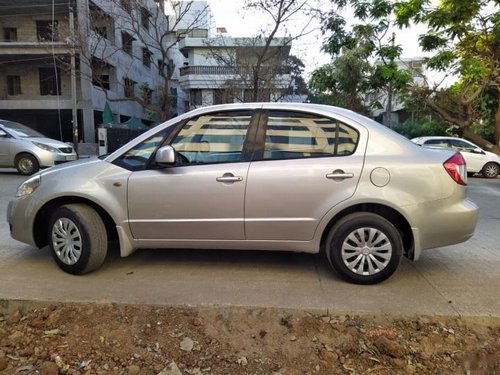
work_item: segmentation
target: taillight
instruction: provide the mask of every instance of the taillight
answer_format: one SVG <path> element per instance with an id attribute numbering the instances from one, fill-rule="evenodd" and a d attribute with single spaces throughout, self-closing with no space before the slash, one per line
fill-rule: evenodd
<path id="1" fill-rule="evenodd" d="M 453 180 L 457 183 L 461 185 L 467 185 L 466 163 L 463 157 L 460 153 L 457 153 L 443 163 L 444 167 Z"/>

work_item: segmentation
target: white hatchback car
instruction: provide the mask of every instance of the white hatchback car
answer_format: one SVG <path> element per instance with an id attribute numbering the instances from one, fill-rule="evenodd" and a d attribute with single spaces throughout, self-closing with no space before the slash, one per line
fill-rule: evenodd
<path id="1" fill-rule="evenodd" d="M 500 157 L 494 153 L 483 150 L 480 147 L 469 141 L 461 138 L 440 136 L 430 136 L 426 137 L 420 137 L 411 139 L 413 142 L 422 146 L 432 148 L 441 148 L 460 152 L 466 161 L 467 174 L 481 173 L 485 178 L 495 178 L 499 175 L 500 169 Z"/>

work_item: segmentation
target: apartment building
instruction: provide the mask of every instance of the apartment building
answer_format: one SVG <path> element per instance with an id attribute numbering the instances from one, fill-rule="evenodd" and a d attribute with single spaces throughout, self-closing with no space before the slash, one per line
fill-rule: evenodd
<path id="1" fill-rule="evenodd" d="M 207 105 L 237 102 L 264 101 L 277 101 L 284 97 L 288 88 L 293 85 L 289 70 L 284 63 L 290 52 L 291 42 L 285 38 L 275 38 L 268 47 L 265 39 L 246 37 L 235 38 L 226 36 L 218 28 L 219 34 L 212 37 L 200 30 L 189 34 L 179 42 L 179 49 L 184 56 L 184 66 L 180 68 L 179 84 L 186 94 L 185 110 Z"/>
<path id="2" fill-rule="evenodd" d="M 71 59 L 72 45 L 76 45 L 76 106 L 80 141 L 95 143 L 95 129 L 102 121 L 102 111 L 108 102 L 118 121 L 125 121 L 134 116 L 146 123 L 156 121 L 154 108 L 161 99 L 161 88 L 165 88 L 165 60 L 154 36 L 163 33 L 168 34 L 168 18 L 165 14 L 163 0 L 74 0 L 59 2 L 48 0 L 0 0 L 0 117 L 24 123 L 53 138 L 72 141 L 72 105 Z M 71 12 L 74 16 L 74 29 L 71 24 Z"/>

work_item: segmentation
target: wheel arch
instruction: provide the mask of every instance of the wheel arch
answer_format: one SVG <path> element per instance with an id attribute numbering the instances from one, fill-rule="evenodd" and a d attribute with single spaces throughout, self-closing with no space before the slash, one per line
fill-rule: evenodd
<path id="1" fill-rule="evenodd" d="M 14 163 L 16 164 L 19 157 L 20 157 L 23 155 L 27 155 L 31 156 L 36 159 L 40 166 L 41 162 L 40 158 L 36 155 L 36 154 L 29 151 L 24 150 L 22 151 L 17 152 L 15 156 L 14 157 Z"/>
<path id="2" fill-rule="evenodd" d="M 483 173 L 484 170 L 488 164 L 495 164 L 500 171 L 500 163 L 494 160 L 491 160 L 485 163 L 484 164 L 481 168 L 479 172 L 482 173 Z"/>
<path id="3" fill-rule="evenodd" d="M 399 232 L 401 236 L 403 244 L 403 255 L 410 259 L 414 259 L 414 238 L 410 223 L 408 221 L 402 214 L 395 209 L 386 205 L 375 203 L 361 203 L 346 208 L 336 214 L 328 223 L 322 233 L 320 245 L 320 251 L 324 254 L 326 240 L 330 230 L 335 224 L 337 222 L 344 217 L 352 213 L 363 212 L 373 213 L 383 217 L 394 225 L 394 226 Z"/>
<path id="4" fill-rule="evenodd" d="M 113 219 L 105 209 L 96 203 L 86 198 L 75 196 L 67 196 L 56 198 L 44 204 L 38 212 L 35 217 L 33 228 L 33 237 L 37 246 L 40 248 L 45 246 L 48 244 L 47 233 L 50 217 L 56 208 L 68 204 L 84 204 L 93 208 L 99 215 L 104 222 L 109 240 L 114 240 L 118 238 L 115 221 Z"/>

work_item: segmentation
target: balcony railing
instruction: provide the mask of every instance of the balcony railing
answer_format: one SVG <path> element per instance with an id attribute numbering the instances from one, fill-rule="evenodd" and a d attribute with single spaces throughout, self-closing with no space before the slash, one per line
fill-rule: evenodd
<path id="1" fill-rule="evenodd" d="M 248 76 L 252 74 L 254 67 L 249 67 L 245 66 L 241 67 L 229 66 L 187 66 L 180 68 L 180 76 L 195 75 L 231 75 Z M 284 66 L 273 66 L 269 67 L 267 66 L 265 67 L 261 67 L 259 71 L 260 75 L 268 74 L 281 75 L 290 73 L 290 67 Z"/>

